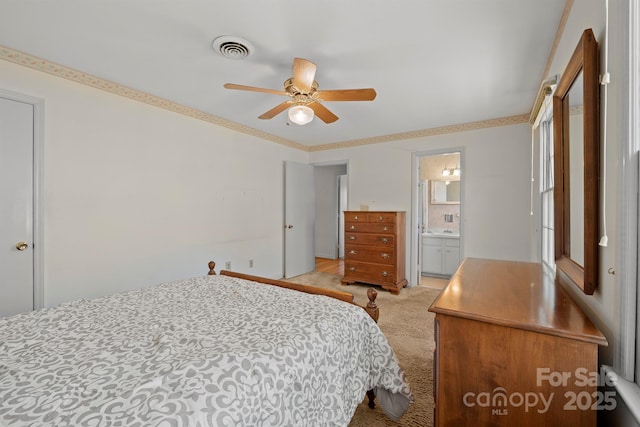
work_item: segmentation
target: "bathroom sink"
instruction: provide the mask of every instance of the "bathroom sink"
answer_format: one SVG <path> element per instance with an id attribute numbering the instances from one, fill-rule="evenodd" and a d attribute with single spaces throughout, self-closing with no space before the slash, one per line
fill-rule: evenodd
<path id="1" fill-rule="evenodd" d="M 447 237 L 456 238 L 460 237 L 459 232 L 455 232 L 448 230 L 428 230 L 427 232 L 423 233 L 423 236 L 430 237 L 428 236 L 443 237 Z"/>

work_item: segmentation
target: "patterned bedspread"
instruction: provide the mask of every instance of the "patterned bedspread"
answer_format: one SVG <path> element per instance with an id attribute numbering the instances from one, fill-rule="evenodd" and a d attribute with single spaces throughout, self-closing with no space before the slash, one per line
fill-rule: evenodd
<path id="1" fill-rule="evenodd" d="M 79 300 L 53 308 L 0 319 L 0 424 L 24 426 L 173 426 L 346 426 L 368 389 L 378 387 L 410 401 L 412 396 L 404 375 L 386 339 L 377 326 L 361 308 L 323 296 L 317 296 L 225 276 L 205 276 L 90 300 Z"/>

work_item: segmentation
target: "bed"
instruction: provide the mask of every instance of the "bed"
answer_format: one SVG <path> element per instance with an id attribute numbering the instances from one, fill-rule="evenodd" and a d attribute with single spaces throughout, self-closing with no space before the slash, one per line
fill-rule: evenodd
<path id="1" fill-rule="evenodd" d="M 396 419 L 404 413 L 413 399 L 409 385 L 386 338 L 375 322 L 378 312 L 372 288 L 366 308 L 355 304 L 350 294 L 224 271 L 217 275 L 211 261 L 209 274 L 94 299 L 73 301 L 59 306 L 0 319 L 0 425 L 111 426 L 185 425 L 190 426 L 346 426 L 367 392 L 372 407 L 374 392 L 381 407 L 391 418 Z"/>

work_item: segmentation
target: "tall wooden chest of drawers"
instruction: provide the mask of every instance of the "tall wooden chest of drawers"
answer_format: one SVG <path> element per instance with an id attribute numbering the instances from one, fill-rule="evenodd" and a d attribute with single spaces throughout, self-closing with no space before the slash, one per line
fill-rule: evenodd
<path id="1" fill-rule="evenodd" d="M 396 295 L 407 283 L 405 276 L 405 212 L 395 211 L 345 211 L 345 255 L 343 285 L 360 282 L 378 285 Z"/>

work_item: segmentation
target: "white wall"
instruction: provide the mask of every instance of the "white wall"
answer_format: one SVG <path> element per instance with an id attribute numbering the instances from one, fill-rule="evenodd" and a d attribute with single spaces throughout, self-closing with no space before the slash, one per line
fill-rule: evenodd
<path id="1" fill-rule="evenodd" d="M 465 256 L 529 261 L 534 259 L 529 243 L 530 217 L 529 213 L 530 187 L 530 125 L 521 124 L 385 143 L 315 152 L 310 153 L 310 162 L 322 162 L 349 158 L 349 209 L 359 210 L 361 205 L 368 205 L 370 210 L 399 210 L 407 212 L 407 233 L 410 231 L 412 204 L 412 154 L 432 150 L 463 149 L 463 177 L 462 250 Z M 407 270 L 412 241 L 407 234 Z"/>
<path id="2" fill-rule="evenodd" d="M 282 277 L 283 160 L 307 161 L 306 153 L 243 134 L 0 60 L 0 88 L 43 99 L 45 103 L 44 122 L 44 207 L 44 288 L 46 306 L 81 297 L 90 297 L 207 273 L 207 261 L 214 259 L 221 268 L 225 261 L 231 261 L 232 269 L 273 277 Z M 255 259 L 255 268 L 248 270 L 248 259 Z"/>

